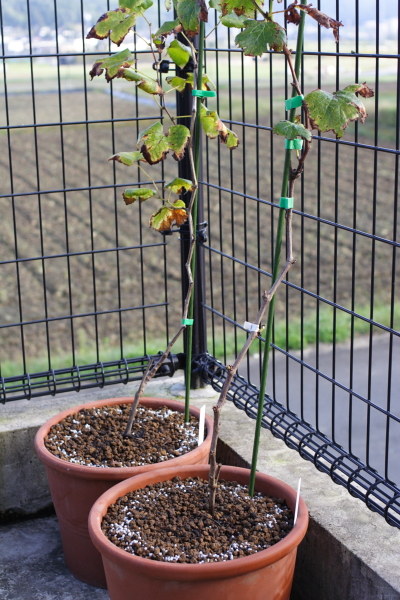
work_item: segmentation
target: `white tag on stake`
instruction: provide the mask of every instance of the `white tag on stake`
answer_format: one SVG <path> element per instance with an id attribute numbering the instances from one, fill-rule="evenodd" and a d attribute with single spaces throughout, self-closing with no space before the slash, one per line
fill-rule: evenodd
<path id="1" fill-rule="evenodd" d="M 244 329 L 247 331 L 251 332 L 255 332 L 259 330 L 259 325 L 256 323 L 252 323 L 245 321 L 244 324 Z"/>
<path id="2" fill-rule="evenodd" d="M 300 496 L 301 478 L 299 478 L 297 491 L 297 495 L 295 508 L 294 519 L 294 525 L 296 524 L 298 513 L 299 500 Z"/>
<path id="3" fill-rule="evenodd" d="M 205 415 L 205 411 L 206 407 L 204 404 L 200 410 L 199 424 L 198 443 L 199 446 L 203 443 L 204 439 L 204 435 Z"/>

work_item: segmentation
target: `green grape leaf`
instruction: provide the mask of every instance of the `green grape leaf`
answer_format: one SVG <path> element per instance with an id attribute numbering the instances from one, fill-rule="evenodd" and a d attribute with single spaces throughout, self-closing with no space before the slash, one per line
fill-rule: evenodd
<path id="1" fill-rule="evenodd" d="M 333 131 L 340 138 L 347 127 L 349 121 L 356 121 L 359 117 L 362 124 L 365 120 L 367 115 L 363 102 L 356 96 L 356 92 L 363 97 L 372 97 L 373 93 L 365 83 L 363 84 L 355 84 L 348 86 L 342 90 L 336 91 L 334 94 L 318 89 L 305 96 L 304 101 L 307 105 L 312 129 L 317 129 L 322 132 Z"/>
<path id="2" fill-rule="evenodd" d="M 221 0 L 221 5 L 222 15 L 225 16 L 231 13 L 233 13 L 239 16 L 243 15 L 252 18 L 254 17 L 255 7 L 251 0 Z M 257 5 L 261 6 L 264 2 L 257 1 Z"/>
<path id="3" fill-rule="evenodd" d="M 132 70 L 121 67 L 118 71 L 116 77 L 119 78 L 123 78 L 127 80 L 136 82 L 136 86 L 141 89 L 147 93 L 154 95 L 158 95 L 163 93 L 162 89 L 158 83 L 152 79 L 143 76 Z"/>
<path id="4" fill-rule="evenodd" d="M 154 35 L 155 38 L 162 36 L 166 36 L 174 32 L 174 31 L 180 24 L 179 19 L 177 19 L 173 21 L 168 21 L 163 24 L 157 31 Z"/>
<path id="5" fill-rule="evenodd" d="M 167 137 L 164 134 L 161 122 L 157 122 L 139 134 L 137 146 L 141 151 L 146 161 L 152 165 L 164 160 L 170 148 Z"/>
<path id="6" fill-rule="evenodd" d="M 207 23 L 208 17 L 208 12 L 205 0 L 178 0 L 177 5 L 177 12 L 178 18 L 184 29 L 188 37 L 193 37 L 198 33 L 199 27 L 199 19 Z"/>
<path id="7" fill-rule="evenodd" d="M 173 152 L 173 156 L 175 160 L 179 161 L 183 158 L 185 149 L 190 138 L 190 130 L 186 126 L 182 125 L 174 125 L 169 128 L 168 136 L 167 140 L 170 148 Z"/>
<path id="8" fill-rule="evenodd" d="M 185 191 L 192 191 L 193 189 L 193 185 L 192 181 L 177 177 L 179 178 L 174 178 L 173 180 L 166 184 L 165 183 L 165 188 L 167 189 L 171 189 L 172 192 L 176 194 L 180 194 L 184 192 Z"/>
<path id="9" fill-rule="evenodd" d="M 304 127 L 304 125 L 300 123 L 293 123 L 287 120 L 282 120 L 275 125 L 273 129 L 274 133 L 285 137 L 290 140 L 294 140 L 298 136 L 310 141 L 312 137 L 310 131 Z"/>
<path id="10" fill-rule="evenodd" d="M 112 42 L 119 46 L 122 42 L 130 30 L 136 23 L 136 13 L 129 13 L 129 9 L 125 8 L 119 8 L 114 10 L 109 11 L 102 15 L 86 36 L 86 39 L 96 38 L 102 40 L 109 37 Z"/>
<path id="11" fill-rule="evenodd" d="M 126 189 L 123 193 L 123 198 L 126 205 L 129 205 L 133 203 L 138 199 L 142 202 L 156 195 L 155 191 L 149 188 L 138 188 L 134 189 Z"/>
<path id="12" fill-rule="evenodd" d="M 119 162 L 127 166 L 132 166 L 135 162 L 144 161 L 144 158 L 141 152 L 137 151 L 131 152 L 121 152 L 112 156 L 107 160 L 111 161 L 111 160 Z"/>
<path id="13" fill-rule="evenodd" d="M 183 44 L 177 40 L 173 40 L 175 41 L 171 42 L 167 50 L 168 53 L 173 62 L 180 68 L 184 68 L 189 61 L 191 54 L 189 47 Z"/>
<path id="14" fill-rule="evenodd" d="M 244 14 L 239 16 L 234 12 L 232 12 L 222 17 L 221 22 L 224 26 L 229 27 L 233 27 L 241 29 L 245 28 L 244 22 L 245 22 L 247 18 Z"/>
<path id="15" fill-rule="evenodd" d="M 208 137 L 212 139 L 219 137 L 221 141 L 227 145 L 229 149 L 235 149 L 239 144 L 239 140 L 235 133 L 228 129 L 220 119 L 216 111 L 209 111 L 202 105 L 200 112 L 200 119 L 203 129 Z"/>
<path id="16" fill-rule="evenodd" d="M 119 0 L 119 8 L 127 8 L 131 13 L 135 13 L 137 17 L 143 15 L 145 11 L 153 5 L 153 0 Z"/>
<path id="17" fill-rule="evenodd" d="M 235 37 L 235 43 L 244 50 L 245 56 L 260 56 L 267 51 L 268 45 L 272 50 L 281 51 L 287 42 L 286 33 L 284 29 L 277 23 L 270 21 L 245 20 L 244 24 L 247 28 Z"/>
<path id="18" fill-rule="evenodd" d="M 105 77 L 108 82 L 117 76 L 120 68 L 129 68 L 136 60 L 128 48 L 118 53 L 107 57 L 98 59 L 93 65 L 92 69 L 89 73 L 92 79 L 96 76 L 100 76 L 105 70 Z"/>
<path id="19" fill-rule="evenodd" d="M 174 222 L 179 226 L 183 225 L 187 219 L 187 213 L 185 209 L 185 203 L 179 199 L 172 205 L 174 208 L 165 205 L 153 214 L 150 219 L 150 226 L 157 231 L 168 231 L 171 229 Z"/>
<path id="20" fill-rule="evenodd" d="M 176 76 L 171 76 L 166 78 L 167 83 L 178 91 L 183 92 L 186 85 L 190 85 L 193 90 L 194 84 L 194 73 L 189 73 L 186 79 Z M 216 86 L 209 78 L 205 73 L 202 78 L 202 90 L 214 91 L 216 90 Z"/>

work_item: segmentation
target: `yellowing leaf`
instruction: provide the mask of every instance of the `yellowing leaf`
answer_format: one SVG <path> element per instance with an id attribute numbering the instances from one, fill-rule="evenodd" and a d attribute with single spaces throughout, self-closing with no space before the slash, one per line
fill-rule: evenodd
<path id="1" fill-rule="evenodd" d="M 183 92 L 188 82 L 188 80 L 181 77 L 175 76 L 167 76 L 166 79 L 167 83 L 173 88 L 180 92 Z"/>
<path id="2" fill-rule="evenodd" d="M 86 36 L 86 39 L 96 38 L 101 40 L 109 37 L 118 47 L 122 42 L 131 28 L 136 24 L 136 14 L 131 12 L 126 8 L 119 8 L 114 10 L 109 11 L 102 15 Z"/>
<path id="3" fill-rule="evenodd" d="M 156 192 L 149 188 L 137 188 L 135 189 L 128 189 L 123 192 L 123 198 L 126 205 L 130 205 L 139 199 L 141 203 L 149 198 L 155 196 Z"/>
<path id="4" fill-rule="evenodd" d="M 162 124 L 158 121 L 139 134 L 137 145 L 140 149 L 147 162 L 152 165 L 164 160 L 169 150 L 169 144 L 167 138 L 164 134 Z"/>
<path id="5" fill-rule="evenodd" d="M 186 179 L 180 178 L 174 178 L 173 180 L 166 184 L 165 183 L 165 188 L 167 189 L 171 189 L 172 192 L 176 194 L 180 194 L 184 192 L 185 191 L 189 191 L 193 190 L 193 185 L 192 181 Z"/>
<path id="6" fill-rule="evenodd" d="M 216 111 L 209 111 L 202 105 L 200 112 L 200 119 L 203 129 L 208 137 L 212 139 L 219 137 L 221 141 L 227 145 L 229 149 L 234 149 L 239 145 L 239 141 L 237 135 L 226 127 L 224 123 L 220 119 Z"/>
<path id="7" fill-rule="evenodd" d="M 104 58 L 97 59 L 89 73 L 92 79 L 96 76 L 100 76 L 105 71 L 106 80 L 109 82 L 118 75 L 119 69 L 130 67 L 135 61 L 135 57 L 131 53 L 129 49 L 126 49 L 118 53 Z"/>
<path id="8" fill-rule="evenodd" d="M 177 12 L 178 18 L 184 29 L 187 36 L 192 37 L 198 33 L 199 25 L 199 19 L 207 23 L 208 17 L 208 11 L 204 0 L 178 0 L 177 5 Z"/>
<path id="9" fill-rule="evenodd" d="M 168 142 L 169 146 L 173 152 L 173 156 L 178 162 L 183 158 L 185 149 L 190 138 L 190 130 L 186 126 L 182 125 L 174 125 L 169 128 L 168 138 Z"/>
<path id="10" fill-rule="evenodd" d="M 111 160 L 119 162 L 127 166 L 132 166 L 135 162 L 144 161 L 144 158 L 141 152 L 137 151 L 132 152 L 121 152 L 112 156 L 107 160 L 111 161 Z"/>
<path id="11" fill-rule="evenodd" d="M 189 73 L 186 79 L 176 76 L 171 76 L 166 78 L 167 83 L 178 91 L 183 92 L 186 85 L 190 85 L 193 90 L 194 82 L 194 73 Z M 205 73 L 202 78 L 202 90 L 214 91 L 216 90 L 216 86 L 209 78 Z"/>
<path id="12" fill-rule="evenodd" d="M 157 95 L 162 94 L 162 89 L 158 83 L 152 79 L 143 76 L 132 70 L 121 67 L 118 71 L 116 77 L 119 78 L 123 78 L 127 80 L 136 82 L 136 86 L 146 92 L 153 95 Z"/>
<path id="13" fill-rule="evenodd" d="M 294 140 L 298 136 L 299 136 L 309 141 L 311 140 L 311 132 L 305 128 L 303 124 L 295 122 L 295 123 L 286 120 L 282 120 L 275 125 L 273 129 L 274 133 L 285 137 L 290 140 Z"/>
<path id="14" fill-rule="evenodd" d="M 268 50 L 268 46 L 273 50 L 280 52 L 287 42 L 286 33 L 284 29 L 277 23 L 270 21 L 245 20 L 244 24 L 246 29 L 237 35 L 235 39 L 235 43 L 244 50 L 245 56 L 260 56 Z"/>
<path id="15" fill-rule="evenodd" d="M 151 215 L 150 220 L 150 227 L 159 231 L 170 231 L 174 222 L 179 227 L 184 224 L 187 219 L 187 213 L 184 207 L 185 203 L 181 200 L 177 200 L 173 205 L 173 209 L 168 206 L 162 206 L 158 211 Z"/>
<path id="16" fill-rule="evenodd" d="M 363 102 L 356 95 L 356 93 L 365 94 L 368 98 L 373 92 L 364 84 L 353 84 L 332 94 L 318 89 L 305 96 L 304 101 L 306 102 L 309 112 L 311 125 L 313 129 L 319 129 L 321 132 L 332 131 L 340 138 L 347 126 L 349 121 L 356 121 L 359 117 L 362 124 L 365 120 L 367 115 Z"/>
<path id="17" fill-rule="evenodd" d="M 168 53 L 173 62 L 180 68 L 184 68 L 189 61 L 191 56 L 191 53 L 189 47 L 183 44 L 177 40 L 172 41 L 167 50 Z"/>
<path id="18" fill-rule="evenodd" d="M 229 149 L 236 149 L 239 144 L 239 140 L 236 134 L 232 131 L 225 127 L 225 131 L 221 132 L 220 134 L 220 138 L 222 142 L 226 144 Z"/>
<path id="19" fill-rule="evenodd" d="M 150 226 L 157 231 L 169 231 L 172 227 L 174 221 L 178 227 L 185 223 L 187 219 L 187 212 L 183 207 L 186 205 L 180 199 L 173 204 L 173 208 L 165 205 L 152 215 L 150 219 Z"/>

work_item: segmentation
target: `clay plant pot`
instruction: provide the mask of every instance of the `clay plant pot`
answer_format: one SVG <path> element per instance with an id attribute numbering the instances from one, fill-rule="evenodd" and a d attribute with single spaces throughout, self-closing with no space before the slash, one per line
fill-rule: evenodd
<path id="1" fill-rule="evenodd" d="M 104 468 L 85 466 L 64 461 L 56 457 L 45 448 L 44 439 L 52 426 L 68 416 L 83 409 L 134 402 L 132 398 L 115 398 L 91 402 L 71 408 L 58 414 L 46 422 L 38 431 L 35 438 L 35 450 L 40 460 L 45 464 L 49 485 L 59 524 L 66 565 L 72 574 L 80 580 L 93 586 L 103 588 L 107 587 L 101 556 L 90 540 L 87 524 L 90 509 L 99 496 L 117 483 L 147 471 L 151 472 L 172 466 L 178 466 L 207 463 L 212 433 L 212 419 L 206 415 L 206 434 L 204 442 L 197 448 L 179 457 L 160 463 L 141 466 Z M 184 412 L 184 403 L 172 400 L 157 398 L 145 398 L 139 403 L 143 406 L 157 409 L 165 406 L 174 411 Z M 199 409 L 190 406 L 190 414 L 199 419 Z"/>
<path id="2" fill-rule="evenodd" d="M 289 600 L 298 546 L 305 535 L 308 524 L 308 512 L 304 501 L 300 499 L 297 523 L 290 533 L 278 543 L 255 554 L 224 562 L 191 564 L 155 561 L 130 554 L 119 548 L 109 541 L 101 530 L 101 522 L 110 505 L 130 491 L 142 488 L 147 485 L 168 480 L 178 476 L 182 478 L 198 476 L 208 480 L 209 465 L 194 465 L 149 472 L 121 483 L 108 490 L 96 501 L 89 515 L 89 532 L 93 542 L 102 555 L 107 579 L 108 590 L 111 600 L 282 600 Z M 296 492 L 286 484 L 270 476 L 258 473 L 256 479 L 256 489 L 270 496 L 284 498 L 288 506 L 294 511 L 296 500 Z M 250 470 L 229 466 L 222 466 L 220 478 L 248 485 Z"/>

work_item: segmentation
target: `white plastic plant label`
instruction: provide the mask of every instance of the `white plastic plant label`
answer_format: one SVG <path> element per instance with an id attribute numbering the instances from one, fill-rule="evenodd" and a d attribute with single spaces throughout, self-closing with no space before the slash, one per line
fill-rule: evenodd
<path id="1" fill-rule="evenodd" d="M 296 522 L 298 514 L 298 510 L 300 494 L 301 480 L 301 478 L 299 478 L 297 491 L 297 495 L 295 509 L 294 520 L 294 524 L 295 526 Z"/>
<path id="2" fill-rule="evenodd" d="M 204 439 L 204 435 L 205 415 L 205 411 L 206 407 L 204 404 L 203 406 L 200 410 L 199 424 L 198 443 L 199 446 L 203 443 Z"/>
<path id="3" fill-rule="evenodd" d="M 255 332 L 259 330 L 259 325 L 256 323 L 252 323 L 245 321 L 244 324 L 244 329 L 247 331 L 251 332 Z"/>

